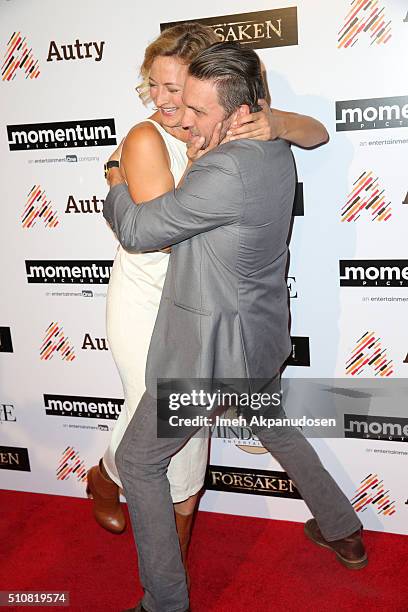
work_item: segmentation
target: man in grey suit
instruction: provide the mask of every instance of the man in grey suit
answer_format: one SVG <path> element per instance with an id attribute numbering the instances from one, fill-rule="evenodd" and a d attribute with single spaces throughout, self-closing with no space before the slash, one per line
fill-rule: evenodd
<path id="1" fill-rule="evenodd" d="M 181 559 L 166 471 L 170 460 L 186 439 L 157 437 L 156 379 L 269 379 L 271 388 L 279 388 L 279 372 L 291 349 L 288 325 L 289 314 L 285 274 L 288 236 L 295 188 L 295 170 L 290 148 L 284 141 L 237 140 L 220 146 L 202 156 L 188 171 L 181 187 L 150 202 L 135 206 L 118 170 L 109 171 L 111 190 L 104 204 L 104 215 L 124 248 L 132 252 L 157 250 L 173 245 L 158 315 L 149 350 L 146 372 L 146 391 L 116 454 L 116 460 L 129 507 L 139 555 L 139 574 L 146 594 L 136 609 L 151 612 L 188 611 L 189 603 L 185 574 Z M 313 541 L 334 551 L 344 566 L 357 569 L 368 563 L 360 536 L 361 524 L 350 503 L 324 468 L 311 445 L 295 427 L 259 427 L 254 432 L 292 478 L 315 518 L 306 523 L 306 533 Z M 237 115 L 250 113 L 264 95 L 259 59 L 254 52 L 234 44 L 219 43 L 202 52 L 190 66 L 183 94 L 186 109 L 183 124 L 193 137 L 200 137 L 203 150 L 209 145 L 218 124 L 220 142 Z"/>

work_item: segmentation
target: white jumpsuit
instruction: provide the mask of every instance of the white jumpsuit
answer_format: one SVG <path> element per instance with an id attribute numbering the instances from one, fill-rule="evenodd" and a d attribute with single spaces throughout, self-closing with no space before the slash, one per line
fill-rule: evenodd
<path id="1" fill-rule="evenodd" d="M 168 263 L 169 255 L 161 252 L 131 254 L 119 246 L 113 267 L 108 288 L 107 303 L 107 335 L 110 347 L 122 381 L 125 401 L 120 415 L 115 425 L 109 446 L 104 454 L 103 461 L 106 469 L 112 479 L 121 486 L 114 459 L 116 450 L 145 390 L 145 369 L 148 349 L 157 314 Z M 183 501 L 200 490 L 203 485 L 207 461 L 208 447 L 208 437 L 193 437 L 171 460 L 167 474 L 174 503 Z M 187 165 L 186 144 L 169 134 L 157 123 L 149 119 L 164 139 L 171 163 L 171 170 L 176 187 L 184 172 Z"/>

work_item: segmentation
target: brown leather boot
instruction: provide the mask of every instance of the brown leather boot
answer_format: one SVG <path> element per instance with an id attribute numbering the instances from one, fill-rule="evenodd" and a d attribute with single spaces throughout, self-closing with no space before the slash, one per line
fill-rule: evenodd
<path id="1" fill-rule="evenodd" d="M 368 561 L 361 535 L 361 529 L 346 537 L 339 540 L 331 541 L 325 540 L 319 528 L 315 519 L 310 519 L 305 524 L 304 529 L 306 536 L 316 544 L 334 551 L 340 563 L 350 569 L 360 569 L 366 566 Z"/>
<path id="2" fill-rule="evenodd" d="M 184 515 L 179 513 L 175 511 L 175 515 L 176 525 L 179 541 L 183 564 L 186 572 L 186 576 L 187 586 L 190 590 L 190 578 L 189 573 L 187 567 L 187 559 L 189 546 L 191 537 L 191 533 L 194 515 L 194 513 Z"/>
<path id="3" fill-rule="evenodd" d="M 93 509 L 93 513 L 96 521 L 101 526 L 111 533 L 118 534 L 122 533 L 126 527 L 126 519 L 119 500 L 119 487 L 109 476 L 104 467 L 101 459 L 98 466 L 94 466 L 87 472 L 87 487 L 86 491 L 88 496 L 94 500 Z"/>

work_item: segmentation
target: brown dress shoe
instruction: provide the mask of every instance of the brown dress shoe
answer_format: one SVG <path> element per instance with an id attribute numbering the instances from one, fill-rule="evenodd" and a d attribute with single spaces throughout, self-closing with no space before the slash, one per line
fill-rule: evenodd
<path id="1" fill-rule="evenodd" d="M 120 503 L 119 492 L 119 488 L 115 482 L 111 479 L 105 470 L 101 459 L 98 466 L 94 466 L 87 472 L 87 487 L 86 491 L 88 496 L 93 499 L 93 513 L 96 521 L 101 526 L 111 533 L 118 534 L 122 533 L 126 527 L 126 519 Z"/>
<path id="2" fill-rule="evenodd" d="M 305 524 L 304 529 L 306 536 L 315 543 L 321 546 L 329 549 L 335 552 L 338 560 L 346 567 L 350 569 L 360 569 L 366 566 L 368 561 L 361 535 L 361 529 L 348 536 L 339 540 L 331 541 L 325 540 L 319 528 L 315 519 L 310 519 Z"/>

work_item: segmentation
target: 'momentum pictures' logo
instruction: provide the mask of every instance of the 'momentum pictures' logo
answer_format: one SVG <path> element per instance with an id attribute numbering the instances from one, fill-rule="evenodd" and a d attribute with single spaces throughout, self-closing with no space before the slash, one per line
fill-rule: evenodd
<path id="1" fill-rule="evenodd" d="M 197 22 L 212 27 L 221 42 L 228 41 L 235 41 L 254 49 L 273 47 L 298 45 L 297 7 L 288 7 L 286 8 L 275 9 L 254 12 L 188 20 L 161 24 L 161 31 L 175 25 L 192 22 Z"/>
<path id="2" fill-rule="evenodd" d="M 112 260 L 41 260 L 25 260 L 26 268 L 27 282 L 37 284 L 108 284 L 113 263 Z"/>
<path id="3" fill-rule="evenodd" d="M 124 400 L 117 398 L 108 398 L 84 396 L 56 395 L 44 394 L 44 401 L 45 411 L 48 416 L 53 416 L 101 419 L 117 420 L 121 412 Z"/>
<path id="4" fill-rule="evenodd" d="M 117 145 L 115 123 L 114 118 L 103 119 L 83 120 L 59 122 L 30 124 L 14 125 L 7 126 L 8 139 L 10 151 L 41 149 L 71 148 L 105 146 L 113 145 Z"/>
<path id="5" fill-rule="evenodd" d="M 408 419 L 399 417 L 389 417 L 369 415 L 344 414 L 344 432 L 346 438 L 371 439 L 389 441 L 408 442 Z"/>
<path id="6" fill-rule="evenodd" d="M 339 260 L 340 276 L 340 286 L 357 287 L 408 287 L 408 260 Z"/>
<path id="7" fill-rule="evenodd" d="M 341 101 L 336 101 L 336 131 L 349 131 L 408 127 L 408 95 L 391 97 Z"/>

